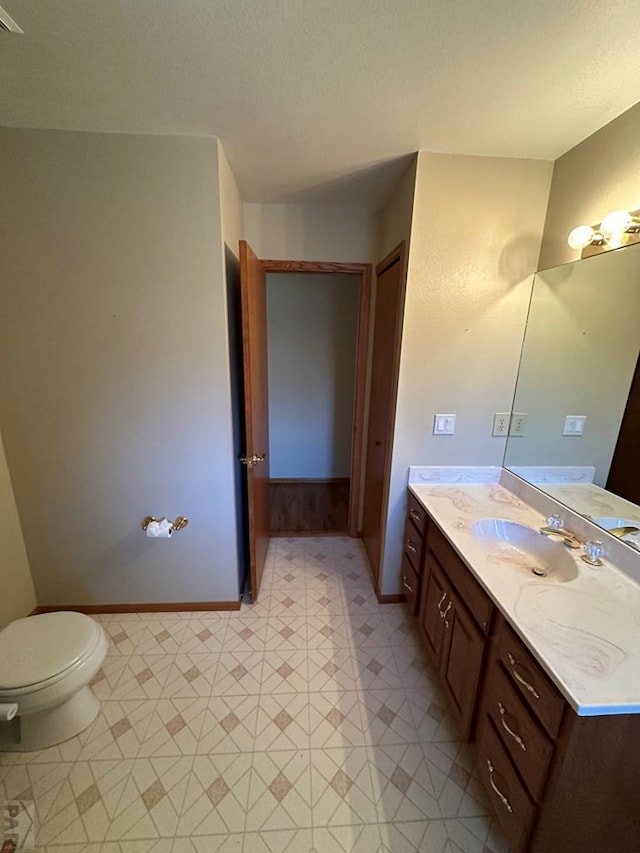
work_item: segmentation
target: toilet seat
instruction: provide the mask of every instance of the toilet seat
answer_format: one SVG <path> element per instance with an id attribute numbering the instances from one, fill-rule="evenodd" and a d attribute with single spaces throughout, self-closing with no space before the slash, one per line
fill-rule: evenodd
<path id="1" fill-rule="evenodd" d="M 81 666 L 93 654 L 103 637 L 102 627 L 86 615 L 69 611 L 61 611 L 17 620 L 0 632 L 0 696 L 7 690 L 14 694 L 23 694 L 46 687 L 49 683 L 57 681 Z"/>

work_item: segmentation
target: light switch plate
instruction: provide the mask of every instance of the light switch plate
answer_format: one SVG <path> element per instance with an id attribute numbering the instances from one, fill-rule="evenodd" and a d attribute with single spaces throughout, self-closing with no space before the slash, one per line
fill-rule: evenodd
<path id="1" fill-rule="evenodd" d="M 453 435 L 455 432 L 455 428 L 456 414 L 436 414 L 434 417 L 433 435 Z"/>
<path id="2" fill-rule="evenodd" d="M 563 436 L 582 436 L 584 432 L 586 416 L 581 415 L 566 415 L 563 432 Z"/>

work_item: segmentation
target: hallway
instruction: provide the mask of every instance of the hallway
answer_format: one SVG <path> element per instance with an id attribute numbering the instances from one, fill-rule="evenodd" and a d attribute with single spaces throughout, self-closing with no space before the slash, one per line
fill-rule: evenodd
<path id="1" fill-rule="evenodd" d="M 270 482 L 270 507 L 271 533 L 280 536 L 284 534 L 324 534 L 331 533 L 346 534 L 348 530 L 349 492 L 349 479 L 336 481 L 306 481 Z"/>

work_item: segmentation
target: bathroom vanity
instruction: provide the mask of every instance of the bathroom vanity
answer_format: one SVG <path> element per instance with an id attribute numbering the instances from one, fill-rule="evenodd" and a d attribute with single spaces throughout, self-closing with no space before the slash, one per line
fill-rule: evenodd
<path id="1" fill-rule="evenodd" d="M 410 485 L 402 561 L 402 581 L 409 606 L 417 616 L 424 643 L 438 671 L 466 738 L 477 745 L 478 769 L 506 836 L 516 853 L 637 853 L 640 849 L 640 586 L 608 563 L 595 570 L 576 553 L 538 533 L 545 517 L 497 482 L 484 484 Z"/>

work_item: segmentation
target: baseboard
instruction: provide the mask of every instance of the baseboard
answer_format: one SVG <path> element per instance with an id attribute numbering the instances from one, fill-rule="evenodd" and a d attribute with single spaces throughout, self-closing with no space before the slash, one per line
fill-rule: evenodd
<path id="1" fill-rule="evenodd" d="M 317 530 L 315 531 L 280 531 L 270 532 L 269 536 L 271 539 L 278 538 L 284 538 L 288 539 L 293 538 L 328 538 L 332 537 L 351 538 L 347 530 L 341 531 L 331 531 Z"/>
<path id="2" fill-rule="evenodd" d="M 403 603 L 407 600 L 404 594 L 396 594 L 384 595 L 379 593 L 376 588 L 376 594 L 379 604 Z"/>
<path id="3" fill-rule="evenodd" d="M 212 601 L 208 602 L 198 601 L 197 602 L 155 603 L 109 604 L 75 605 L 41 605 L 36 607 L 30 615 L 34 615 L 62 611 L 70 611 L 79 612 L 91 615 L 105 613 L 130 613 L 204 611 L 238 611 L 241 605 L 239 601 Z"/>
<path id="4" fill-rule="evenodd" d="M 312 484 L 349 484 L 351 478 L 348 477 L 344 478 L 271 478 L 269 481 L 270 484 L 281 485 Z"/>
<path id="5" fill-rule="evenodd" d="M 387 604 L 402 603 L 406 602 L 406 596 L 403 594 L 391 594 L 385 595 L 380 592 L 379 588 L 378 579 L 375 577 L 368 558 L 367 559 L 367 570 L 379 604 Z"/>

